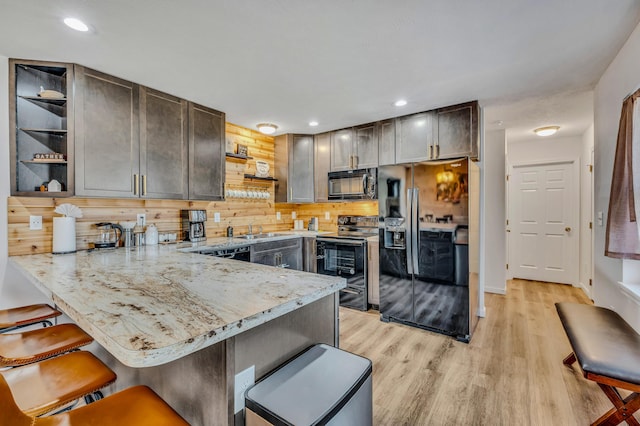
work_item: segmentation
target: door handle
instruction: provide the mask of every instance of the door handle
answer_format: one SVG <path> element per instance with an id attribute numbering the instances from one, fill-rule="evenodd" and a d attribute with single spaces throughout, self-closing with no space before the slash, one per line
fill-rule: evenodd
<path id="1" fill-rule="evenodd" d="M 508 229 L 505 231 L 509 233 L 512 231 L 509 229 Z"/>
<path id="2" fill-rule="evenodd" d="M 413 254 L 412 251 L 413 247 L 411 234 L 408 234 L 406 238 L 408 238 L 406 244 L 405 255 L 406 253 L 407 273 L 409 274 L 413 274 L 413 266 L 412 262 L 413 258 Z M 406 207 L 407 211 L 407 215 L 409 219 L 409 223 L 407 228 L 407 232 L 412 230 L 412 218 L 411 220 L 412 204 L 413 191 L 410 187 L 407 191 L 407 205 Z"/>
<path id="3" fill-rule="evenodd" d="M 139 176 L 138 174 L 134 174 L 134 179 L 133 192 L 135 196 L 139 195 Z"/>
<path id="4" fill-rule="evenodd" d="M 571 227 L 565 227 L 565 232 L 571 232 Z"/>

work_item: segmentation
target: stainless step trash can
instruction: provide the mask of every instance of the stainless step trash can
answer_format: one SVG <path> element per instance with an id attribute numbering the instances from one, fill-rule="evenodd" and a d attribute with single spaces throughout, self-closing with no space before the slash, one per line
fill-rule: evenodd
<path id="1" fill-rule="evenodd" d="M 245 421 L 247 426 L 282 425 L 304 426 L 309 425 L 333 425 L 366 426 L 372 425 L 372 365 L 369 359 L 323 344 L 318 344 L 309 348 L 271 373 L 246 391 L 246 404 Z"/>

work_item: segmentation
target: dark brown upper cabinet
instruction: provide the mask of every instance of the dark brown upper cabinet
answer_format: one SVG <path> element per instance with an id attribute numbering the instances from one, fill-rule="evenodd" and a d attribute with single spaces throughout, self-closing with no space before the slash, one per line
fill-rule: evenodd
<path id="1" fill-rule="evenodd" d="M 76 194 L 84 196 L 127 197 L 165 199 L 221 200 L 223 191 L 225 167 L 224 158 L 224 113 L 190 103 L 183 99 L 93 70 L 76 65 L 76 94 L 77 134 L 76 155 L 78 159 L 76 167 Z"/>
<path id="2" fill-rule="evenodd" d="M 224 200 L 225 167 L 225 113 L 189 102 L 188 106 L 189 124 L 189 200 Z"/>
<path id="3" fill-rule="evenodd" d="M 341 171 L 365 168 L 378 167 L 378 135 L 376 123 L 372 123 L 351 128 L 343 129 L 331 132 L 331 171 Z"/>
<path id="4" fill-rule="evenodd" d="M 140 147 L 138 85 L 76 64 L 75 68 L 76 110 L 76 195 L 85 196 L 124 197 L 139 197 L 141 192 L 140 165 Z"/>
<path id="5" fill-rule="evenodd" d="M 188 149 L 188 101 L 152 89 L 141 86 L 139 107 L 140 117 L 140 172 L 142 183 L 141 196 L 148 198 L 173 199 L 187 199 L 189 195 L 189 177 L 188 170 L 189 166 Z"/>
<path id="6" fill-rule="evenodd" d="M 306 203 L 314 202 L 315 198 L 314 183 L 314 137 L 310 135 L 302 135 L 286 134 L 275 137 L 275 156 L 274 172 L 277 179 L 275 186 L 275 202 Z"/>
<path id="7" fill-rule="evenodd" d="M 434 133 L 433 144 L 434 142 L 433 159 L 445 159 L 468 156 L 476 161 L 479 156 L 478 150 L 479 144 L 478 137 L 478 123 L 479 109 L 477 101 L 473 101 L 462 104 L 441 108 L 435 110 Z"/>
<path id="8" fill-rule="evenodd" d="M 398 164 L 417 161 L 424 161 L 432 159 L 434 150 L 433 143 L 433 128 L 434 114 L 430 111 L 399 117 L 395 121 L 395 130 L 396 134 L 395 141 L 395 163 Z"/>
<path id="9" fill-rule="evenodd" d="M 74 195 L 74 127 L 73 64 L 11 59 L 9 65 L 10 170 L 11 182 L 11 194 L 15 196 L 38 196 L 65 197 Z M 55 188 L 52 179 L 60 183 L 60 191 Z"/>

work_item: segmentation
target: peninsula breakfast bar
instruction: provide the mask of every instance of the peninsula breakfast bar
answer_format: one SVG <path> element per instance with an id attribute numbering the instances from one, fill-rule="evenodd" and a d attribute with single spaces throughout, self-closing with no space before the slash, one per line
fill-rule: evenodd
<path id="1" fill-rule="evenodd" d="M 43 254 L 10 257 L 10 261 L 59 308 L 98 342 L 93 349 L 119 376 L 112 390 L 118 390 L 136 384 L 148 384 L 188 421 L 195 425 L 234 425 L 237 410 L 234 383 L 235 374 L 254 365 L 256 380 L 311 344 L 322 343 L 338 346 L 338 313 L 337 292 L 346 285 L 344 279 L 183 252 L 174 245 L 87 251 L 61 255 Z"/>

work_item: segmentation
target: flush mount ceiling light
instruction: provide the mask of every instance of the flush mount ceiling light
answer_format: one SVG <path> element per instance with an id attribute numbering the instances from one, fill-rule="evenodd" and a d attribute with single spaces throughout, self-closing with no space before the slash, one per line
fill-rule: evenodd
<path id="1" fill-rule="evenodd" d="M 560 127 L 558 126 L 545 126 L 547 127 L 543 127 L 535 129 L 534 132 L 535 133 L 539 136 L 550 136 L 554 134 L 558 131 Z"/>
<path id="2" fill-rule="evenodd" d="M 270 135 L 271 134 L 272 134 L 277 130 L 278 126 L 274 124 L 270 123 L 260 123 L 256 126 L 261 133 Z"/>
<path id="3" fill-rule="evenodd" d="M 405 106 L 407 103 L 407 101 L 403 99 L 397 101 L 393 104 L 397 107 Z"/>
<path id="4" fill-rule="evenodd" d="M 69 27 L 77 31 L 86 32 L 89 30 L 89 27 L 83 22 L 78 19 L 68 17 L 70 18 L 65 18 L 63 22 Z"/>
<path id="5" fill-rule="evenodd" d="M 316 121 L 311 121 L 307 124 L 309 124 L 309 126 L 314 127 L 318 126 L 320 124 Z"/>

